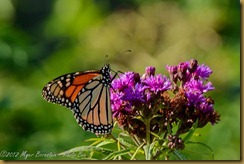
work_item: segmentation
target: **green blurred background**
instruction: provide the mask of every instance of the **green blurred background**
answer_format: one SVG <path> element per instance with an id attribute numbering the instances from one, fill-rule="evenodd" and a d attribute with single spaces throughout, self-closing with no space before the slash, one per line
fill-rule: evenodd
<path id="1" fill-rule="evenodd" d="M 165 64 L 174 65 L 193 58 L 212 67 L 213 73 L 210 78 L 216 89 L 210 93 L 215 101 L 215 110 L 221 114 L 221 121 L 214 126 L 210 125 L 196 131 L 202 135 L 193 139 L 207 144 L 215 151 L 215 160 L 240 160 L 240 2 L 231 0 L 184 0 L 153 0 L 149 1 L 137 0 L 107 0 L 103 1 L 95 0 L 86 1 L 82 0 L 35 0 L 0 0 L 0 155 L 2 159 L 25 159 L 22 157 L 4 157 L 3 152 L 20 152 L 35 153 L 39 151 L 45 153 L 53 152 L 59 153 L 72 148 L 87 144 L 84 140 L 96 136 L 92 133 L 83 131 L 77 124 L 71 112 L 63 107 L 46 102 L 41 95 L 42 88 L 47 82 L 60 75 L 71 72 L 92 69 L 100 69 L 105 63 L 109 63 L 113 70 L 128 71 L 143 73 L 146 66 L 155 66 L 157 73 L 167 74 Z M 40 157 L 31 159 L 70 159 L 57 157 L 49 158 Z M 133 52 L 123 52 L 129 49 Z"/>

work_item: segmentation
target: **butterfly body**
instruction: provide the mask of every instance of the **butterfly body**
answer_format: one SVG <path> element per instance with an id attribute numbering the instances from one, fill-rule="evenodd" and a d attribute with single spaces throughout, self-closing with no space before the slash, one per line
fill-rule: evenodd
<path id="1" fill-rule="evenodd" d="M 110 71 L 109 65 L 105 65 L 101 70 L 95 70 L 66 74 L 56 78 L 50 82 L 45 85 L 42 92 L 43 97 L 48 101 L 54 103 L 59 104 L 68 108 L 72 111 L 77 122 L 84 130 L 90 131 L 96 134 L 106 134 L 111 132 L 113 125 L 112 114 L 110 104 L 110 94 L 109 90 L 111 82 Z"/>

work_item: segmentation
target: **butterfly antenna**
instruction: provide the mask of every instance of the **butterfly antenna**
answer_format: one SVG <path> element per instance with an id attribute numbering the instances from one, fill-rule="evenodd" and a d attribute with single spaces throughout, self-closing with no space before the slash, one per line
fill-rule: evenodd
<path id="1" fill-rule="evenodd" d="M 105 55 L 104 59 L 104 63 L 107 63 L 108 57 L 108 55 Z"/>
<path id="2" fill-rule="evenodd" d="M 133 51 L 129 49 L 127 50 L 126 50 L 123 52 L 119 54 L 124 54 L 128 52 L 129 53 L 131 53 Z"/>

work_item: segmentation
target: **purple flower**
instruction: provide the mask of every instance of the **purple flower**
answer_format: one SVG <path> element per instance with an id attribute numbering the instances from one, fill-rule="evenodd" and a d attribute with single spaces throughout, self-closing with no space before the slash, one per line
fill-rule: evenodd
<path id="1" fill-rule="evenodd" d="M 198 105 L 206 101 L 206 99 L 203 95 L 202 92 L 198 91 L 200 90 L 195 90 L 194 89 L 190 90 L 186 91 L 186 92 L 185 94 L 188 100 L 188 104 L 189 106 L 194 105 L 196 107 L 200 106 Z"/>
<path id="2" fill-rule="evenodd" d="M 151 76 L 151 75 L 154 76 L 155 74 L 155 67 L 146 67 L 145 72 L 146 75 Z"/>
<path id="3" fill-rule="evenodd" d="M 171 74 L 176 74 L 177 72 L 177 66 L 172 66 L 166 65 L 166 67 L 167 71 Z"/>
<path id="4" fill-rule="evenodd" d="M 149 66 L 145 68 L 145 73 L 142 75 L 141 80 L 143 80 L 151 76 L 151 75 L 154 76 L 155 74 L 155 67 Z"/>
<path id="5" fill-rule="evenodd" d="M 112 92 L 110 97 L 111 101 L 111 108 L 113 113 L 113 117 L 116 117 L 120 116 L 121 113 L 130 113 L 132 112 L 130 104 L 127 103 L 126 105 L 122 99 L 123 95 L 124 97 L 124 93 L 120 92 Z"/>
<path id="6" fill-rule="evenodd" d="M 125 101 L 140 102 L 145 102 L 143 94 L 143 91 L 142 84 L 138 84 L 138 82 L 133 89 L 133 87 L 127 88 L 124 90 L 124 95 L 121 99 Z"/>
<path id="7" fill-rule="evenodd" d="M 138 82 L 140 82 L 140 78 L 139 74 L 132 72 L 127 72 L 125 73 L 120 75 L 119 78 L 116 79 L 112 81 L 111 86 L 112 86 L 110 90 L 111 94 L 111 106 L 113 113 L 113 117 L 117 117 L 121 115 L 122 114 L 127 114 L 132 112 L 132 106 L 133 106 L 132 102 L 144 101 L 143 99 L 143 95 L 139 85 L 138 86 Z"/>
<path id="8" fill-rule="evenodd" d="M 121 91 L 125 89 L 125 88 L 132 87 L 134 86 L 138 79 L 139 80 L 141 79 L 137 76 L 139 75 L 133 72 L 127 72 L 125 73 L 120 75 L 120 77 L 112 81 L 112 85 L 111 83 L 113 89 L 115 90 L 117 89 Z"/>
<path id="9" fill-rule="evenodd" d="M 146 67 L 145 72 L 141 77 L 138 73 L 128 72 L 122 74 L 116 79 L 112 81 L 110 90 L 111 94 L 111 108 L 113 113 L 113 117 L 118 121 L 119 125 L 133 133 L 136 133 L 138 128 L 145 129 L 143 125 L 138 125 L 137 119 L 132 118 L 137 118 L 140 114 L 144 118 L 153 118 L 154 114 L 162 116 L 162 120 L 156 119 L 152 127 L 156 127 L 152 130 L 162 127 L 164 132 L 165 125 L 164 127 L 165 120 L 171 120 L 169 124 L 180 120 L 182 123 L 181 129 L 179 129 L 179 133 L 184 133 L 189 130 L 189 121 L 185 117 L 192 119 L 194 121 L 199 118 L 199 127 L 205 126 L 208 122 L 215 123 L 219 120 L 219 113 L 215 112 L 213 106 L 214 102 L 211 97 L 205 97 L 204 93 L 214 89 L 212 83 L 207 81 L 207 79 L 213 71 L 207 66 L 198 64 L 197 60 L 192 59 L 192 60 L 180 63 L 176 66 L 170 66 L 166 65 L 166 69 L 169 71 L 170 79 L 163 75 L 159 74 L 155 74 L 155 67 Z M 187 107 L 190 110 L 181 111 Z M 163 126 L 159 125 L 161 120 Z M 132 127 L 136 125 L 136 130 Z M 174 112 L 174 115 L 169 114 Z M 179 115 L 176 115 L 178 111 Z M 137 135 L 141 135 L 141 132 Z"/>
<path id="10" fill-rule="evenodd" d="M 142 81 L 144 85 L 143 89 L 147 89 L 157 94 L 157 93 L 161 91 L 165 91 L 171 89 L 171 81 L 165 76 L 161 76 L 163 75 L 159 74 L 155 76 L 150 76 Z"/>
<path id="11" fill-rule="evenodd" d="M 188 102 L 187 106 L 194 106 L 195 108 L 200 110 L 204 112 L 202 113 L 211 113 L 209 112 L 213 111 L 213 104 L 209 103 L 206 98 L 201 91 L 194 89 L 190 89 L 192 90 L 188 90 L 185 94 L 187 98 Z"/>
<path id="12" fill-rule="evenodd" d="M 206 66 L 203 64 L 201 65 L 199 65 L 196 70 L 195 74 L 200 77 L 204 79 L 207 79 L 208 78 L 211 73 L 212 75 L 212 69 L 211 71 L 210 67 Z"/>
<path id="13" fill-rule="evenodd" d="M 120 114 L 124 114 L 132 111 L 132 108 L 139 107 L 143 105 L 143 104 L 147 102 L 158 93 L 161 92 L 171 89 L 171 81 L 165 76 L 160 75 L 162 74 L 155 75 L 155 67 L 146 67 L 144 75 L 143 73 L 141 79 L 139 74 L 132 72 L 127 72 L 121 75 L 111 83 L 111 107 L 113 112 L 113 116 L 116 117 L 120 116 Z"/>
<path id="14" fill-rule="evenodd" d="M 199 105 L 199 106 L 201 110 L 205 113 L 209 113 L 213 111 L 213 104 L 210 104 L 206 102 L 204 102 Z"/>
<path id="15" fill-rule="evenodd" d="M 191 81 L 187 82 L 184 86 L 185 89 L 188 90 L 198 90 L 202 92 L 207 92 L 211 90 L 214 90 L 214 87 L 213 87 L 211 82 L 209 82 L 204 85 L 203 82 L 204 81 L 191 79 Z"/>
<path id="16" fill-rule="evenodd" d="M 177 81 L 181 81 L 183 85 L 184 84 L 187 83 L 193 79 L 197 80 L 198 79 L 205 80 L 209 77 L 212 72 L 212 70 L 207 66 L 203 64 L 199 66 L 197 60 L 192 59 L 189 61 L 179 63 L 177 66 L 170 66 L 166 65 L 166 69 L 167 69 L 170 75 L 170 79 L 175 83 L 177 83 Z"/>
<path id="17" fill-rule="evenodd" d="M 178 68 L 178 72 L 180 72 L 185 73 L 189 67 L 189 62 L 187 61 L 188 62 L 183 62 L 179 64 L 177 68 Z"/>

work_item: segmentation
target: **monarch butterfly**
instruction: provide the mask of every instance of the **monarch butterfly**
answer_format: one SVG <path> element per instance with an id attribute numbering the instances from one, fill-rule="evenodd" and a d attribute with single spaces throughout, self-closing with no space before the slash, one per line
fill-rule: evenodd
<path id="1" fill-rule="evenodd" d="M 46 100 L 53 103 L 59 104 L 68 108 L 72 111 L 77 122 L 83 129 L 94 133 L 97 135 L 110 133 L 113 127 L 112 113 L 110 105 L 110 92 L 109 90 L 112 80 L 110 76 L 110 66 L 106 63 L 101 70 L 92 70 L 86 71 L 67 74 L 58 77 L 46 84 L 42 91 L 42 95 L 44 98 Z"/>

